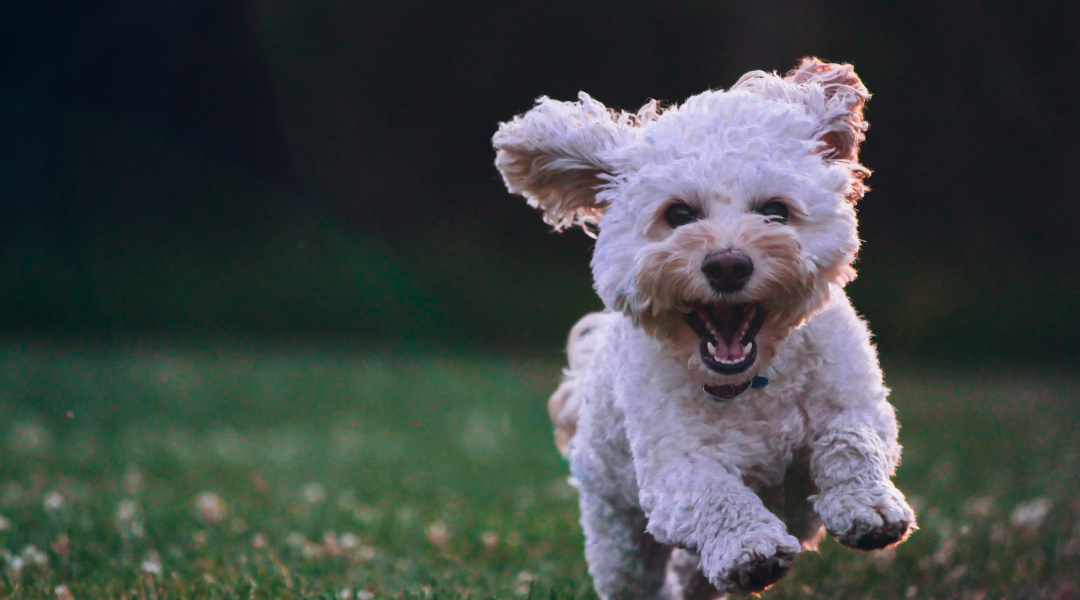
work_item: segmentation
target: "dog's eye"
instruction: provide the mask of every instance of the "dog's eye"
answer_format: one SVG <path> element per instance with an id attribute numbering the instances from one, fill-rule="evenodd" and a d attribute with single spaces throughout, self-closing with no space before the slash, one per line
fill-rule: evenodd
<path id="1" fill-rule="evenodd" d="M 789 212 L 787 206 L 782 202 L 773 200 L 765 203 L 758 211 L 762 215 L 767 217 L 769 221 L 784 223 L 787 220 Z"/>
<path id="2" fill-rule="evenodd" d="M 681 203 L 676 203 L 668 207 L 664 215 L 666 221 L 669 226 L 673 228 L 677 228 L 681 226 L 698 220 L 699 216 L 692 208 L 685 204 Z"/>

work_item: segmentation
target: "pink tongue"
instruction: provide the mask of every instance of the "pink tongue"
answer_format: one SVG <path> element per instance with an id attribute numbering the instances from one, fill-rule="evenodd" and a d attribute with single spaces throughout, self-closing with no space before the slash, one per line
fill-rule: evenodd
<path id="1" fill-rule="evenodd" d="M 717 341 L 716 345 L 717 351 L 713 354 L 717 358 L 722 358 L 731 361 L 740 361 L 746 357 L 742 344 L 738 342 L 737 338 L 733 338 L 730 343 L 722 338 L 722 336 L 717 336 Z"/>
<path id="2" fill-rule="evenodd" d="M 725 306 L 718 309 L 711 332 L 716 340 L 716 350 L 712 355 L 717 359 L 722 359 L 729 362 L 737 362 L 747 358 L 740 340 L 740 334 L 749 319 L 751 319 L 755 311 L 751 308 L 749 311 L 739 308 Z"/>

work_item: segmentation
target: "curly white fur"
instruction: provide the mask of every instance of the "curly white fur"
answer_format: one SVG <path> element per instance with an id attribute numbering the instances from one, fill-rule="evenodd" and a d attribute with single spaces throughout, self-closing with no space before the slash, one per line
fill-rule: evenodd
<path id="1" fill-rule="evenodd" d="M 705 92 L 660 113 L 653 102 L 634 115 L 611 111 L 583 93 L 575 104 L 541 98 L 535 109 L 501 126 L 494 139 L 498 166 L 510 190 L 525 195 L 555 227 L 598 223 L 599 233 L 592 264 L 596 288 L 608 312 L 586 316 L 570 335 L 568 375 L 549 403 L 560 449 L 570 448 L 571 471 L 579 483 L 587 562 L 600 598 L 694 598 L 762 590 L 784 574 L 802 549 L 815 547 L 822 527 L 847 546 L 873 550 L 901 541 L 915 526 L 914 514 L 890 479 L 900 459 L 896 422 L 868 330 L 841 289 L 855 275 L 851 266 L 859 246 L 854 204 L 865 192 L 862 181 L 869 173 L 856 158 L 866 127 L 861 111 L 869 95 L 851 67 L 807 59 L 785 77 L 761 72 L 747 73 L 732 90 Z M 756 306 L 767 313 L 744 372 L 721 372 L 705 363 L 701 340 L 684 315 L 701 306 Z M 734 249 L 753 260 L 754 272 L 742 289 L 718 292 L 703 272 L 707 257 Z M 742 385 L 757 374 L 771 383 L 723 403 L 713 402 L 702 387 Z M 663 216 L 673 203 L 687 204 L 698 217 L 690 224 L 673 226 Z M 782 222 L 761 215 L 763 201 L 782 201 L 791 217 Z"/>

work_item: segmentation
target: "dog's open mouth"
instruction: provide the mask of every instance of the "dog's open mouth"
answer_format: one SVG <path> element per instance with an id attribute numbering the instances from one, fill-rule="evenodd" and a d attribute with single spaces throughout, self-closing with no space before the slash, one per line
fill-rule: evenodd
<path id="1" fill-rule="evenodd" d="M 701 338 L 700 353 L 703 361 L 708 368 L 720 374 L 731 375 L 743 372 L 754 363 L 757 355 L 757 344 L 754 339 L 764 323 L 768 311 L 758 303 L 736 304 L 698 304 L 694 303 L 689 312 L 684 312 L 683 316 L 688 324 Z"/>

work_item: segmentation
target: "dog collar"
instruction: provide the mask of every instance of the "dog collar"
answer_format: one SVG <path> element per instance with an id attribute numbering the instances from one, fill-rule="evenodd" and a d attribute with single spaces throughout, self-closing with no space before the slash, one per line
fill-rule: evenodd
<path id="1" fill-rule="evenodd" d="M 766 387 L 770 381 L 766 378 L 761 376 L 754 376 L 752 379 L 741 384 L 733 385 L 711 386 L 707 385 L 703 386 L 703 391 L 713 400 L 717 402 L 724 402 L 732 399 L 740 395 L 748 389 L 758 389 Z"/>

